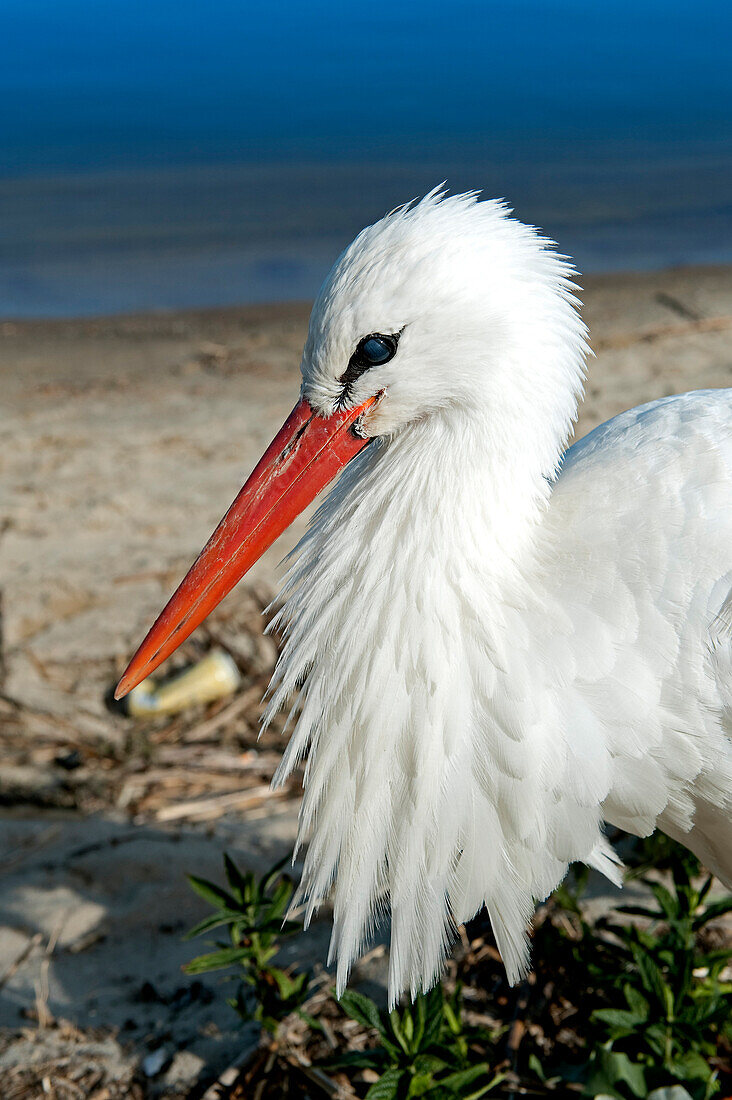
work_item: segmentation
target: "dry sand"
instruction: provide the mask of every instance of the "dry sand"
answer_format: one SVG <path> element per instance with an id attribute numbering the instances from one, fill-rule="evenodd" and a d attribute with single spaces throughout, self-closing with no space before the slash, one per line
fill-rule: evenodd
<path id="1" fill-rule="evenodd" d="M 150 1049 L 166 1052 L 154 1088 L 174 1094 L 234 1056 L 243 1042 L 207 982 L 193 1003 L 177 967 L 192 953 L 179 934 L 201 914 L 182 880 L 185 869 L 215 876 L 223 846 L 239 851 L 243 863 L 261 866 L 292 843 L 297 806 L 292 799 L 269 805 L 258 796 L 238 813 L 215 813 L 202 832 L 195 811 L 169 824 L 169 807 L 264 783 L 278 745 L 270 743 L 252 771 L 259 684 L 265 682 L 274 654 L 259 637 L 256 612 L 281 556 L 303 529 L 303 520 L 268 553 L 250 577 L 254 587 L 230 595 L 207 638 L 236 640 L 236 623 L 244 622 L 251 652 L 237 651 L 254 699 L 247 713 L 195 740 L 216 709 L 174 723 L 141 724 L 108 712 L 103 699 L 142 632 L 201 545 L 295 399 L 308 309 L 293 305 L 65 322 L 0 323 L 0 585 L 3 599 L 0 803 L 6 805 L 0 823 L 0 1021 L 8 1030 L 0 1052 L 0 1082 L 16 1080 L 18 1062 L 58 1055 L 69 1034 L 36 1024 L 58 1017 L 89 1027 L 122 1029 L 114 1040 L 105 1031 L 95 1055 L 109 1082 L 123 1082 Z M 708 268 L 585 279 L 585 313 L 595 350 L 578 435 L 627 407 L 676 391 L 732 385 L 732 268 Z M 324 925 L 307 940 L 310 958 L 323 957 Z M 82 761 L 67 757 L 77 747 Z"/>

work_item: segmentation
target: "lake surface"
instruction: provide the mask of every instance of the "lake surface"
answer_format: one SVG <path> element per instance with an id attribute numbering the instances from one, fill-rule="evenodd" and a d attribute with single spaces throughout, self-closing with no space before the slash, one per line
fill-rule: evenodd
<path id="1" fill-rule="evenodd" d="M 732 5 L 715 0 L 704 5 L 654 0 L 597 5 L 578 0 L 517 0 L 513 3 L 334 4 L 326 0 L 269 3 L 115 0 L 4 0 L 0 41 L 0 316 L 62 316 L 311 297 L 335 256 L 361 226 L 446 178 L 452 190 L 474 188 L 508 199 L 522 218 L 542 226 L 585 271 L 732 261 Z"/>

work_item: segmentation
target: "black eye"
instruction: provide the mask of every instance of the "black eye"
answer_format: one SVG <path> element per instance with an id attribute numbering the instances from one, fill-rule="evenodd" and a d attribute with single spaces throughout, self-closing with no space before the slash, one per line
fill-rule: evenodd
<path id="1" fill-rule="evenodd" d="M 399 335 L 371 334 L 362 338 L 359 342 L 349 361 L 348 367 L 339 380 L 347 388 L 368 369 L 375 366 L 381 365 L 391 360 L 396 353 L 398 345 Z"/>
<path id="2" fill-rule="evenodd" d="M 390 360 L 395 355 L 397 348 L 397 343 L 395 338 L 391 336 L 372 335 L 363 339 L 357 347 L 354 357 L 368 366 L 380 365 Z"/>

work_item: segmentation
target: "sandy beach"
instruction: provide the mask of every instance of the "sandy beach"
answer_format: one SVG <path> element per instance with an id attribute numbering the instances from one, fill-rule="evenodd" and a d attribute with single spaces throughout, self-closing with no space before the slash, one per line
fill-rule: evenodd
<path id="1" fill-rule="evenodd" d="M 296 787 L 274 800 L 264 792 L 280 751 L 277 730 L 256 744 L 260 698 L 276 655 L 275 644 L 262 636 L 261 610 L 275 589 L 278 562 L 306 527 L 304 517 L 277 543 L 182 653 L 181 661 L 194 659 L 215 643 L 232 652 L 245 677 L 239 697 L 171 720 L 137 721 L 110 711 L 104 700 L 133 649 L 298 396 L 300 355 L 309 311 L 305 304 L 178 312 L 77 321 L 0 321 L 0 865 L 3 875 L 0 920 L 0 1093 L 9 1095 L 32 1060 L 41 1066 L 68 1050 L 100 1063 L 109 1096 L 126 1096 L 143 1057 L 160 1048 L 166 1055 L 140 1095 L 183 1096 L 196 1081 L 220 1071 L 243 1047 L 214 981 L 200 984 L 200 1004 L 184 1003 L 188 981 L 178 969 L 192 953 L 180 935 L 201 913 L 182 876 L 188 870 L 215 876 L 225 846 L 245 863 L 259 868 L 292 845 L 297 813 Z M 732 384 L 732 267 L 703 267 L 654 273 L 593 276 L 583 280 L 584 313 L 594 352 L 577 437 L 623 409 L 667 394 Z M 321 921 L 300 947 L 313 960 L 323 957 L 328 925 Z M 139 992 L 147 980 L 153 992 L 145 1001 Z"/>

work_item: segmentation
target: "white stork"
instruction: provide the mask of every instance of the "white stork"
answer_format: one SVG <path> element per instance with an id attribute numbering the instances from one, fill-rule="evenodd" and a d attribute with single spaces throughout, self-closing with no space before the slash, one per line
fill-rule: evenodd
<path id="1" fill-rule="evenodd" d="M 535 904 L 561 882 L 571 861 L 584 861 L 617 882 L 620 864 L 603 834 L 603 821 L 643 837 L 658 827 L 687 846 L 732 887 L 732 390 L 703 391 L 666 398 L 620 414 L 565 451 L 582 388 L 587 345 L 569 262 L 501 205 L 470 194 L 447 197 L 439 189 L 366 228 L 337 260 L 315 303 L 303 356 L 301 399 L 129 665 L 117 691 L 121 696 L 174 651 L 314 496 L 344 469 L 293 555 L 278 616 L 287 640 L 273 677 L 267 719 L 295 693 L 294 728 L 275 781 L 308 752 L 299 841 L 309 840 L 299 895 L 310 915 L 330 893 L 335 907 L 332 946 L 340 989 L 379 917 L 391 912 L 390 998 L 428 988 L 437 977 L 455 928 L 485 904 L 511 981 L 529 965 L 526 928 Z"/>

